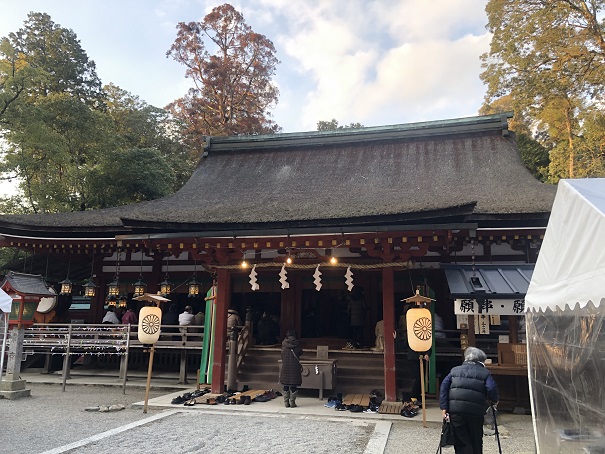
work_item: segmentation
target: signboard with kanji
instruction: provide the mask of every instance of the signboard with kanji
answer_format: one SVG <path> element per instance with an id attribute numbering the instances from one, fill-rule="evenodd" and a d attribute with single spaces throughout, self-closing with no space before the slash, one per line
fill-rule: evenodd
<path id="1" fill-rule="evenodd" d="M 484 299 L 456 299 L 454 302 L 454 311 L 456 315 L 513 315 L 523 315 L 525 306 L 525 302 L 524 299 L 507 300 L 501 299 L 492 299 L 486 298 Z"/>

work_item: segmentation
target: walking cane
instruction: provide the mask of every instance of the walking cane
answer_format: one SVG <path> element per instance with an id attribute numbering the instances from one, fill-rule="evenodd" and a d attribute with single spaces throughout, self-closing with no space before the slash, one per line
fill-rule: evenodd
<path id="1" fill-rule="evenodd" d="M 494 426 L 495 436 L 498 444 L 499 454 L 502 454 L 501 444 L 499 434 L 496 417 L 496 410 L 494 405 L 491 406 L 492 409 L 494 421 Z"/>

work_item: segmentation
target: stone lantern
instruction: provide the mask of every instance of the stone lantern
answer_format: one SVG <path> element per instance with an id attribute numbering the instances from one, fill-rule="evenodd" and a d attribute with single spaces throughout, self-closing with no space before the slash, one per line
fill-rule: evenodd
<path id="1" fill-rule="evenodd" d="M 10 399 L 31 395 L 31 390 L 25 389 L 25 381 L 19 378 L 20 374 L 23 350 L 23 344 L 25 328 L 33 326 L 33 317 L 41 298 L 46 297 L 55 297 L 55 293 L 50 291 L 41 275 L 23 274 L 9 271 L 0 287 L 5 292 L 12 298 L 12 305 L 8 323 L 11 341 L 9 347 L 6 374 L 0 383 L 0 396 Z"/>

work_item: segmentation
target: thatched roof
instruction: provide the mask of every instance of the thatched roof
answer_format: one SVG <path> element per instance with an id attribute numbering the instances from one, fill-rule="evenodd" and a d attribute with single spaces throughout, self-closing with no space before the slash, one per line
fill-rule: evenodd
<path id="1" fill-rule="evenodd" d="M 426 222 L 445 219 L 474 222 L 505 222 L 534 220 L 545 227 L 555 193 L 556 187 L 538 182 L 523 166 L 513 135 L 506 128 L 506 116 L 493 115 L 454 120 L 372 128 L 248 137 L 208 138 L 205 154 L 190 180 L 175 194 L 150 202 L 103 210 L 60 214 L 0 217 L 0 230 L 46 231 L 88 234 L 158 231 L 230 231 L 345 226 L 359 226 Z"/>

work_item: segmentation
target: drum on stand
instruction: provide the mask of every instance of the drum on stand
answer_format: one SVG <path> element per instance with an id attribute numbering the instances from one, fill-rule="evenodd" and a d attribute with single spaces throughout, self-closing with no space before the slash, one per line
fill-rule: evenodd
<path id="1" fill-rule="evenodd" d="M 41 298 L 36 311 L 42 314 L 47 314 L 54 310 L 57 304 L 57 295 L 52 297 L 45 297 Z M 56 294 L 55 290 L 51 287 L 49 291 Z"/>

